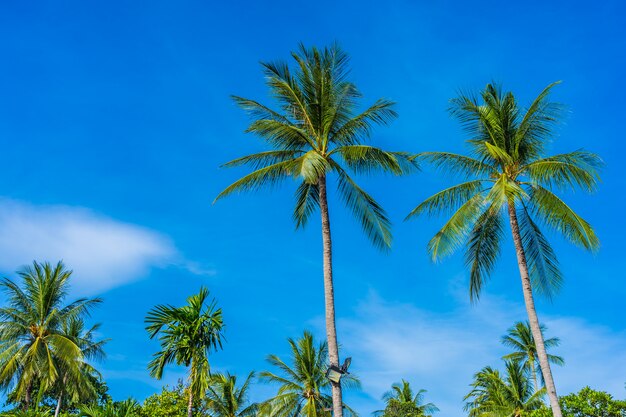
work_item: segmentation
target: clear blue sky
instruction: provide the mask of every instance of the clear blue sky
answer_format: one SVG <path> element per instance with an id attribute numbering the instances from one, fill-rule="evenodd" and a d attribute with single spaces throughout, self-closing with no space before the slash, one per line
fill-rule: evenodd
<path id="1" fill-rule="evenodd" d="M 352 78 L 364 94 L 364 105 L 382 96 L 398 102 L 399 119 L 389 127 L 376 129 L 373 141 L 384 148 L 408 151 L 463 150 L 463 133 L 447 112 L 447 102 L 460 89 L 478 89 L 495 79 L 527 102 L 551 81 L 563 80 L 553 96 L 570 107 L 553 148 L 554 153 L 586 148 L 600 154 L 606 162 L 602 186 L 595 195 L 567 194 L 568 201 L 595 225 L 603 246 L 594 257 L 553 238 L 566 276 L 566 285 L 554 302 L 540 301 L 538 308 L 552 335 L 560 336 L 567 366 L 556 370 L 556 382 L 563 394 L 588 384 L 626 398 L 626 325 L 623 318 L 626 285 L 623 250 L 625 192 L 621 156 L 626 150 L 623 126 L 626 79 L 626 12 L 621 2 L 486 2 L 366 1 L 334 2 L 226 2 L 178 1 L 122 2 L 44 1 L 35 3 L 5 1 L 0 7 L 0 150 L 0 270 L 5 276 L 32 259 L 64 260 L 76 270 L 75 294 L 101 295 L 106 301 L 93 318 L 104 323 L 101 334 L 112 339 L 107 348 L 109 358 L 101 367 L 116 400 L 130 395 L 143 399 L 162 384 L 150 379 L 144 367 L 157 346 L 148 341 L 142 323 L 146 312 L 157 303 L 179 304 L 202 285 L 208 286 L 225 312 L 227 344 L 212 360 L 213 368 L 238 373 L 265 369 L 264 357 L 269 353 L 286 354 L 286 340 L 309 328 L 322 337 L 323 304 L 319 226 L 314 220 L 306 231 L 295 231 L 291 219 L 292 185 L 267 193 L 236 196 L 212 205 L 215 195 L 245 171 L 219 169 L 219 165 L 235 157 L 263 149 L 258 139 L 244 134 L 247 118 L 228 98 L 231 93 L 268 102 L 258 61 L 286 59 L 299 42 L 322 46 L 337 40 L 352 57 Z M 488 364 L 496 366 L 502 353 L 498 338 L 514 321 L 525 318 L 516 266 L 509 245 L 481 303 L 472 307 L 467 301 L 467 275 L 460 255 L 436 266 L 429 261 L 424 247 L 441 220 L 401 221 L 422 198 L 450 183 L 449 179 L 428 171 L 408 178 L 361 178 L 361 183 L 386 207 L 394 223 L 394 249 L 389 255 L 375 251 L 340 205 L 332 206 L 340 342 L 363 381 L 363 390 L 346 397 L 365 416 L 380 406 L 380 395 L 401 377 L 428 391 L 427 398 L 440 406 L 442 416 L 458 416 L 473 372 Z M 257 385 L 252 396 L 257 400 L 273 392 L 273 387 Z M 179 369 L 165 374 L 170 384 L 183 374 Z"/>

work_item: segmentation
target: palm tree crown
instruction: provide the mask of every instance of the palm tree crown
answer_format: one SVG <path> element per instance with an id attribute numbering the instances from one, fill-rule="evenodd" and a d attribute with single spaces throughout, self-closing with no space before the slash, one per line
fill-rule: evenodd
<path id="1" fill-rule="evenodd" d="M 165 366 L 169 364 L 181 365 L 189 368 L 189 377 L 191 398 L 189 402 L 189 413 L 191 414 L 193 398 L 199 399 L 204 398 L 209 384 L 210 366 L 208 357 L 211 351 L 216 350 L 222 346 L 222 332 L 223 328 L 222 311 L 217 306 L 215 300 L 207 304 L 209 292 L 204 286 L 198 294 L 188 297 L 186 306 L 180 307 L 175 307 L 168 305 L 158 305 L 148 313 L 146 318 L 147 330 L 151 338 L 158 337 L 161 344 L 161 351 L 154 354 L 154 358 L 148 365 L 151 376 L 161 380 Z"/>
<path id="2" fill-rule="evenodd" d="M 278 374 L 267 370 L 259 374 L 262 381 L 279 385 L 277 395 L 261 405 L 261 412 L 272 417 L 328 417 L 332 399 L 328 393 L 331 387 L 330 381 L 326 378 L 325 373 L 328 366 L 328 352 L 326 342 L 321 342 L 316 347 L 313 335 L 307 330 L 299 340 L 288 339 L 291 352 L 291 366 L 275 355 L 269 355 L 267 361 L 278 370 Z M 360 386 L 358 380 L 352 373 L 342 377 L 342 385 L 347 388 Z M 351 415 L 355 414 L 352 410 L 344 405 L 345 409 Z"/>
<path id="3" fill-rule="evenodd" d="M 542 398 L 545 394 L 545 387 L 538 391 L 534 391 L 532 384 L 521 364 L 513 361 L 506 361 L 506 374 L 502 377 L 500 372 L 490 367 L 485 367 L 475 375 L 471 391 L 465 396 L 466 403 L 465 410 L 469 412 L 469 417 L 519 417 L 528 416 L 532 410 L 541 409 L 544 405 Z"/>
<path id="4" fill-rule="evenodd" d="M 23 285 L 6 278 L 0 281 L 0 286 L 7 296 L 8 306 L 0 308 L 0 389 L 8 390 L 13 388 L 13 396 L 23 401 L 24 407 L 28 408 L 32 390 L 36 387 L 40 393 L 44 393 L 55 385 L 62 374 L 69 375 L 72 380 L 80 379 L 81 371 L 84 365 L 85 354 L 77 340 L 64 332 L 64 328 L 71 322 L 89 314 L 92 307 L 99 303 L 100 299 L 81 298 L 68 304 L 65 303 L 69 287 L 68 281 L 72 273 L 60 262 L 53 266 L 48 263 L 33 262 L 32 266 L 26 267 L 18 272 Z"/>
<path id="5" fill-rule="evenodd" d="M 310 216 L 319 206 L 319 194 L 320 180 L 333 173 L 336 177 L 339 193 L 348 207 L 360 221 L 366 233 L 377 247 L 388 247 L 391 242 L 390 222 L 382 207 L 353 180 L 347 170 L 360 174 L 382 171 L 398 175 L 408 172 L 415 167 L 415 162 L 409 154 L 401 152 L 390 152 L 365 144 L 374 124 L 386 124 L 396 117 L 392 101 L 380 99 L 361 113 L 356 113 L 357 101 L 361 96 L 355 85 L 348 81 L 348 57 L 337 45 L 321 50 L 302 47 L 292 55 L 296 64 L 294 72 L 285 62 L 262 63 L 268 86 L 281 109 L 276 111 L 256 101 L 235 96 L 234 100 L 254 118 L 247 130 L 261 137 L 272 150 L 246 156 L 227 163 L 226 167 L 248 165 L 254 170 L 225 189 L 216 200 L 238 191 L 248 191 L 275 184 L 290 177 L 298 179 L 293 217 L 297 227 L 304 226 Z"/>
<path id="6" fill-rule="evenodd" d="M 466 156 L 444 152 L 425 152 L 420 156 L 437 167 L 466 176 L 467 181 L 444 190 L 427 199 L 411 212 L 407 218 L 423 213 L 432 214 L 453 211 L 451 217 L 429 243 L 428 248 L 434 260 L 450 254 L 461 246 L 466 245 L 465 260 L 470 269 L 470 294 L 473 299 L 478 298 L 485 281 L 493 269 L 500 251 L 503 234 L 503 215 L 506 207 L 513 209 L 518 218 L 524 250 L 534 288 L 549 296 L 559 288 L 562 279 L 555 253 L 538 225 L 547 225 L 575 244 L 589 250 L 598 249 L 599 242 L 591 226 L 554 193 L 554 189 L 582 189 L 590 192 L 596 189 L 599 179 L 598 169 L 603 164 L 597 155 L 583 150 L 546 157 L 546 144 L 559 117 L 561 106 L 546 99 L 555 83 L 546 87 L 525 111 L 521 109 L 512 93 L 504 93 L 498 86 L 488 85 L 481 95 L 482 103 L 475 97 L 462 95 L 452 101 L 451 111 L 462 123 L 471 136 L 468 142 L 472 156 Z"/>
<path id="7" fill-rule="evenodd" d="M 525 322 L 518 322 L 508 330 L 506 335 L 502 337 L 502 343 L 506 346 L 511 348 L 515 351 L 504 356 L 503 359 L 522 363 L 524 369 L 531 374 L 535 385 L 535 389 L 538 389 L 537 376 L 537 372 L 541 377 L 542 383 L 544 383 L 537 357 L 537 350 L 530 326 L 530 322 Z M 559 346 L 560 342 L 559 338 L 552 338 L 544 339 L 544 347 L 548 349 Z M 555 355 L 547 354 L 549 362 L 558 365 L 563 365 L 564 361 L 562 357 Z M 545 333 L 546 329 L 545 325 L 540 325 L 541 333 Z"/>
<path id="8" fill-rule="evenodd" d="M 257 404 L 248 404 L 248 392 L 255 373 L 250 373 L 241 385 L 237 387 L 237 380 L 236 376 L 228 374 L 216 374 L 212 375 L 207 394 L 208 413 L 212 417 L 252 417 L 256 416 L 258 408 Z"/>
<path id="9" fill-rule="evenodd" d="M 393 384 L 390 391 L 386 392 L 383 396 L 386 406 L 385 410 L 376 411 L 374 415 L 391 416 L 403 415 L 422 416 L 428 416 L 439 410 L 433 403 L 428 403 L 424 404 L 424 395 L 427 391 L 423 389 L 414 392 L 408 381 L 403 379 L 400 383 Z"/>

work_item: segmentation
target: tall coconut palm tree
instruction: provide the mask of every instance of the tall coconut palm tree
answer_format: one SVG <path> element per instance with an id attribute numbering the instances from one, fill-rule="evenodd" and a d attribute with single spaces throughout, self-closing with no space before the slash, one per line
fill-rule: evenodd
<path id="1" fill-rule="evenodd" d="M 53 266 L 49 263 L 33 262 L 32 266 L 26 267 L 18 272 L 21 283 L 5 278 L 0 281 L 0 287 L 7 295 L 8 306 L 0 308 L 0 389 L 13 391 L 13 396 L 22 403 L 26 411 L 31 404 L 31 394 L 36 386 L 40 396 L 54 386 L 63 372 L 72 375 L 79 375 L 81 366 L 84 362 L 83 352 L 73 339 L 64 333 L 62 328 L 63 324 L 87 315 L 96 304 L 100 303 L 100 299 L 81 298 L 70 303 L 65 303 L 69 286 L 68 282 L 72 273 L 60 262 Z"/>
<path id="2" fill-rule="evenodd" d="M 465 259 L 470 271 L 470 295 L 473 300 L 477 299 L 496 262 L 504 235 L 504 220 L 508 219 L 516 252 L 526 309 L 551 405 L 555 417 L 562 416 L 535 307 L 533 289 L 550 296 L 559 288 L 562 278 L 555 253 L 543 233 L 540 225 L 551 228 L 576 245 L 594 252 L 599 246 L 599 241 L 591 226 L 554 193 L 555 189 L 581 189 L 591 192 L 596 188 L 602 163 L 598 155 L 582 150 L 546 157 L 546 147 L 560 113 L 560 106 L 547 100 L 554 83 L 544 89 L 526 110 L 522 109 L 512 93 L 505 93 L 496 85 L 488 85 L 479 98 L 462 95 L 452 101 L 452 114 L 458 117 L 471 136 L 468 142 L 472 156 L 443 152 L 424 153 L 420 157 L 449 172 L 460 173 L 467 181 L 446 189 L 425 200 L 410 213 L 408 218 L 424 213 L 431 214 L 446 212 L 454 213 L 429 243 L 428 248 L 434 260 L 438 260 L 462 246 L 466 248 Z"/>
<path id="3" fill-rule="evenodd" d="M 464 398 L 467 402 L 464 409 L 469 412 L 469 417 L 522 417 L 527 416 L 534 410 L 541 409 L 544 405 L 542 398 L 545 394 L 545 387 L 538 391 L 534 391 L 532 384 L 523 368 L 523 364 L 513 361 L 505 361 L 506 374 L 502 377 L 500 372 L 490 367 L 485 367 L 475 375 L 471 391 Z"/>
<path id="4" fill-rule="evenodd" d="M 105 357 L 104 346 L 109 340 L 95 340 L 96 334 L 100 327 L 99 323 L 86 330 L 83 318 L 72 318 L 67 322 L 62 324 L 62 334 L 69 338 L 81 350 L 82 358 L 82 362 L 79 366 L 79 373 L 75 374 L 65 369 L 61 369 L 60 377 L 57 381 L 55 387 L 58 397 L 54 417 L 58 417 L 65 397 L 74 402 L 85 402 L 96 397 L 97 393 L 93 381 L 100 379 L 101 375 L 88 361 L 101 360 Z"/>
<path id="5" fill-rule="evenodd" d="M 400 383 L 393 384 L 390 391 L 387 392 L 382 396 L 386 406 L 384 410 L 376 411 L 374 414 L 378 416 L 410 416 L 414 417 L 421 416 L 428 417 L 433 413 L 439 410 L 433 403 L 428 403 L 424 404 L 424 395 L 427 391 L 423 389 L 414 392 L 408 381 L 403 379 Z"/>
<path id="6" fill-rule="evenodd" d="M 239 97 L 233 98 L 253 119 L 247 130 L 263 139 L 269 150 L 240 158 L 227 163 L 226 167 L 249 166 L 253 171 L 228 187 L 217 196 L 216 200 L 235 192 L 254 190 L 274 185 L 286 179 L 294 179 L 298 182 L 293 217 L 297 228 L 305 226 L 311 214 L 319 208 L 321 217 L 326 327 L 330 365 L 339 366 L 339 357 L 336 330 L 332 259 L 332 245 L 327 184 L 329 178 L 336 180 L 339 195 L 347 207 L 360 222 L 366 234 L 377 247 L 386 248 L 391 244 L 390 222 L 383 208 L 354 181 L 348 171 L 358 174 L 386 172 L 398 175 L 406 173 L 415 168 L 415 161 L 407 153 L 387 151 L 365 144 L 373 126 L 387 123 L 396 117 L 392 101 L 380 99 L 361 113 L 357 113 L 357 100 L 361 95 L 353 83 L 348 81 L 348 56 L 336 45 L 322 49 L 301 47 L 291 55 L 295 61 L 295 69 L 282 62 L 262 63 L 271 96 L 275 98 L 280 107 L 277 111 L 256 101 Z M 332 383 L 334 417 L 342 417 L 341 384 Z"/>
<path id="7" fill-rule="evenodd" d="M 518 322 L 512 327 L 508 329 L 507 334 L 502 337 L 502 344 L 515 350 L 511 353 L 506 355 L 502 359 L 516 361 L 522 363 L 524 368 L 531 374 L 535 386 L 535 390 L 539 390 L 539 386 L 537 376 L 538 361 L 537 360 L 537 351 L 529 321 L 524 322 Z M 544 338 L 544 346 L 547 350 L 551 348 L 556 347 L 560 344 L 559 338 Z M 562 366 L 564 362 L 563 358 L 559 356 L 547 353 L 549 363 Z M 545 334 L 546 329 L 545 325 L 541 324 L 540 329 L 542 334 Z M 544 385 L 546 384 L 541 373 L 541 369 L 539 368 L 539 374 Z"/>
<path id="8" fill-rule="evenodd" d="M 269 355 L 267 360 L 278 372 L 266 371 L 259 373 L 262 381 L 279 385 L 277 395 L 261 405 L 261 414 L 273 417 L 329 417 L 333 399 L 328 393 L 331 387 L 330 381 L 326 378 L 325 373 L 328 366 L 328 350 L 326 341 L 316 345 L 313 336 L 310 332 L 305 331 L 302 338 L 296 340 L 288 339 L 291 352 L 291 364 L 287 363 L 276 355 Z M 351 374 L 343 376 L 345 387 L 359 387 L 358 378 Z M 351 408 L 344 406 L 348 414 L 355 415 Z"/>
<path id="9" fill-rule="evenodd" d="M 254 376 L 252 371 L 240 386 L 237 385 L 237 380 L 236 376 L 228 374 L 216 374 L 212 375 L 208 389 L 207 396 L 207 400 L 208 414 L 212 417 L 253 417 L 257 415 L 258 404 L 248 404 L 248 393 L 251 382 Z"/>
<path id="10" fill-rule="evenodd" d="M 174 364 L 185 366 L 189 369 L 189 390 L 188 417 L 192 417 L 194 400 L 200 400 L 205 397 L 209 382 L 210 374 L 209 353 L 222 348 L 222 335 L 223 327 L 222 310 L 218 308 L 215 300 L 208 302 L 209 294 L 208 289 L 202 287 L 199 293 L 187 298 L 187 305 L 180 307 L 175 307 L 168 305 L 158 305 L 148 313 L 145 321 L 147 330 L 151 339 L 157 337 L 161 345 L 161 350 L 153 355 L 153 359 L 148 365 L 151 376 L 161 380 L 165 365 Z"/>

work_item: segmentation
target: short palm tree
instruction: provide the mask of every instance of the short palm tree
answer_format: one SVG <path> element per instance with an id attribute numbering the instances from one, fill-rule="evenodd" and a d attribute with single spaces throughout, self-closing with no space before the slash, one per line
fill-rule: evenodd
<path id="1" fill-rule="evenodd" d="M 401 383 L 396 383 L 392 385 L 392 389 L 383 395 L 383 399 L 386 405 L 385 410 L 381 410 L 374 413 L 375 415 L 384 416 L 405 416 L 409 415 L 412 417 L 428 417 L 439 409 L 432 403 L 428 403 L 424 404 L 424 395 L 427 391 L 423 389 L 414 392 L 408 381 L 402 379 Z"/>
<path id="2" fill-rule="evenodd" d="M 469 417 L 520 417 L 529 416 L 532 411 L 540 409 L 544 406 L 542 398 L 545 394 L 545 387 L 538 391 L 534 391 L 532 383 L 525 372 L 521 363 L 513 361 L 506 361 L 506 375 L 501 376 L 500 372 L 490 367 L 485 367 L 474 376 L 474 381 L 471 385 L 473 389 L 464 398 L 467 402 L 464 409 L 469 412 Z"/>
<path id="3" fill-rule="evenodd" d="M 78 346 L 82 354 L 82 362 L 79 366 L 79 373 L 74 374 L 63 368 L 55 387 L 58 397 L 54 417 L 58 417 L 65 397 L 67 397 L 74 403 L 80 402 L 84 403 L 97 396 L 96 388 L 92 382 L 101 378 L 100 374 L 88 361 L 101 360 L 105 357 L 104 346 L 109 340 L 96 340 L 96 332 L 100 329 L 100 324 L 96 324 L 88 329 L 85 328 L 85 321 L 81 318 L 73 318 L 62 324 L 62 333 Z"/>
<path id="4" fill-rule="evenodd" d="M 214 350 L 221 349 L 223 325 L 222 312 L 218 307 L 215 300 L 208 302 L 209 290 L 203 287 L 198 294 L 188 297 L 186 306 L 180 307 L 175 307 L 168 305 L 158 305 L 147 314 L 146 321 L 146 328 L 151 338 L 157 337 L 161 345 L 161 350 L 153 355 L 153 359 L 148 365 L 151 376 L 161 379 L 166 365 L 173 364 L 185 366 L 189 369 L 189 390 L 188 417 L 193 417 L 193 401 L 203 399 L 209 385 L 210 372 L 209 355 Z"/>
<path id="5" fill-rule="evenodd" d="M 31 404 L 31 394 L 36 387 L 40 396 L 51 388 L 59 381 L 62 372 L 79 376 L 84 357 L 81 349 L 72 338 L 64 334 L 62 327 L 66 322 L 88 315 L 92 307 L 99 303 L 101 299 L 90 299 L 82 298 L 67 304 L 65 303 L 72 271 L 66 269 L 61 261 L 54 266 L 48 263 L 33 262 L 32 266 L 23 268 L 18 274 L 21 279 L 21 284 L 6 278 L 0 281 L 0 288 L 7 294 L 8 306 L 0 308 L 0 389 L 13 391 L 12 396 L 22 403 L 26 411 Z"/>
<path id="6" fill-rule="evenodd" d="M 429 243 L 428 248 L 434 261 L 442 258 L 462 246 L 466 248 L 465 260 L 470 270 L 470 295 L 473 300 L 477 299 L 496 262 L 504 235 L 504 219 L 509 221 L 516 252 L 528 318 L 537 348 L 537 354 L 552 408 L 555 417 L 562 416 L 548 359 L 535 308 L 533 289 L 549 296 L 559 287 L 562 279 L 555 253 L 543 233 L 540 225 L 551 228 L 576 245 L 592 251 L 599 247 L 599 242 L 591 226 L 554 193 L 555 189 L 581 189 L 591 192 L 596 188 L 602 163 L 597 155 L 582 150 L 546 157 L 546 145 L 559 115 L 560 106 L 547 100 L 553 84 L 543 90 L 526 110 L 521 109 L 512 93 L 504 93 L 498 86 L 488 85 L 478 98 L 470 96 L 460 96 L 452 101 L 452 114 L 458 117 L 471 135 L 469 142 L 472 157 L 444 152 L 432 152 L 421 154 L 422 158 L 447 171 L 459 173 L 465 177 L 466 181 L 446 189 L 425 200 L 410 213 L 408 218 L 419 214 L 452 213 L 451 217 Z"/>
<path id="7" fill-rule="evenodd" d="M 79 416 L 82 417 L 138 417 L 140 414 L 140 404 L 135 400 L 131 398 L 120 402 L 109 402 L 102 406 L 85 406 L 80 409 Z"/>
<path id="8" fill-rule="evenodd" d="M 291 55 L 295 61 L 295 69 L 282 62 L 262 64 L 271 95 L 279 105 L 279 110 L 274 110 L 256 101 L 239 97 L 233 99 L 254 119 L 246 131 L 261 137 L 270 150 L 233 160 L 224 166 L 231 167 L 248 165 L 253 171 L 228 187 L 217 196 L 217 200 L 235 192 L 254 190 L 274 185 L 287 179 L 294 179 L 298 182 L 293 217 L 297 228 L 305 226 L 311 214 L 320 209 L 323 246 L 323 263 L 326 327 L 330 365 L 339 366 L 339 357 L 336 330 L 332 260 L 332 245 L 327 184 L 329 177 L 336 179 L 339 196 L 360 222 L 365 232 L 376 246 L 387 249 L 391 243 L 390 222 L 383 208 L 354 181 L 348 171 L 358 174 L 368 174 L 381 171 L 398 175 L 406 173 L 415 168 L 415 162 L 407 153 L 387 151 L 365 144 L 373 126 L 387 123 L 396 117 L 392 101 L 380 99 L 364 111 L 357 113 L 357 101 L 361 95 L 353 83 L 348 81 L 348 57 L 336 44 L 322 50 L 302 47 Z M 342 417 L 341 384 L 332 383 L 334 417 Z"/>
<path id="9" fill-rule="evenodd" d="M 237 385 L 237 380 L 236 376 L 228 374 L 214 374 L 211 378 L 207 393 L 207 402 L 208 414 L 212 417 L 252 417 L 256 416 L 258 408 L 257 404 L 248 404 L 248 394 L 251 382 L 255 374 L 251 372 L 240 386 Z"/>
<path id="10" fill-rule="evenodd" d="M 269 355 L 267 361 L 279 372 L 265 371 L 260 373 L 261 381 L 279 385 L 277 395 L 261 405 L 260 409 L 261 414 L 273 417 L 329 417 L 332 404 L 332 398 L 328 393 L 331 387 L 330 381 L 326 378 L 325 373 L 328 366 L 328 350 L 327 345 L 324 341 L 316 345 L 313 336 L 310 332 L 305 331 L 302 338 L 296 340 L 288 339 L 291 352 L 291 365 L 285 362 L 276 355 Z M 343 376 L 345 387 L 359 387 L 358 378 L 351 374 Z M 342 405 L 350 415 L 356 415 L 346 404 Z"/>
<path id="11" fill-rule="evenodd" d="M 536 390 L 540 389 L 537 378 L 537 368 L 543 384 L 545 385 L 537 359 L 537 351 L 529 321 L 524 322 L 518 322 L 508 330 L 506 335 L 502 337 L 502 344 L 515 350 L 511 353 L 506 355 L 502 359 L 516 361 L 522 363 L 525 370 L 531 374 Z M 544 338 L 544 346 L 547 350 L 551 348 L 556 347 L 560 344 L 559 338 Z M 559 356 L 547 353 L 548 360 L 550 363 L 563 366 L 564 362 L 563 358 Z M 540 327 L 541 333 L 545 335 L 546 327 L 542 324 Z"/>

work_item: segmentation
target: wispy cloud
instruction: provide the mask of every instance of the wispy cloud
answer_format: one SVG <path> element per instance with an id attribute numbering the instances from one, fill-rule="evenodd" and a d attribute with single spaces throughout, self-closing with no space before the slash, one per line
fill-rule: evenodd
<path id="1" fill-rule="evenodd" d="M 422 310 L 413 305 L 389 303 L 373 293 L 357 307 L 355 318 L 340 320 L 339 329 L 345 354 L 354 357 L 354 370 L 361 377 L 365 394 L 353 399 L 354 405 L 364 415 L 382 407 L 380 397 L 392 384 L 406 378 L 417 388 L 428 389 L 426 399 L 438 405 L 442 416 L 463 416 L 462 401 L 474 373 L 486 365 L 501 366 L 500 358 L 506 351 L 500 344 L 500 336 L 516 321 L 525 318 L 524 306 L 485 296 L 477 306 L 464 305 L 453 311 L 438 313 Z M 554 369 L 558 388 L 561 394 L 577 391 L 585 385 L 608 391 L 621 398 L 626 370 L 626 336 L 574 317 L 543 317 L 551 335 L 560 337 L 563 345 L 555 352 L 566 358 L 566 367 Z"/>
<path id="2" fill-rule="evenodd" d="M 0 199 L 0 270 L 10 273 L 16 269 L 35 260 L 55 262 L 62 259 L 74 271 L 73 290 L 79 294 L 96 294 L 144 277 L 152 267 L 162 267 L 173 264 L 188 270 L 193 274 L 208 275 L 214 274 L 213 270 L 185 260 L 168 237 L 155 231 L 137 225 L 125 223 L 97 214 L 87 209 L 67 206 L 37 206 L 12 200 Z"/>

